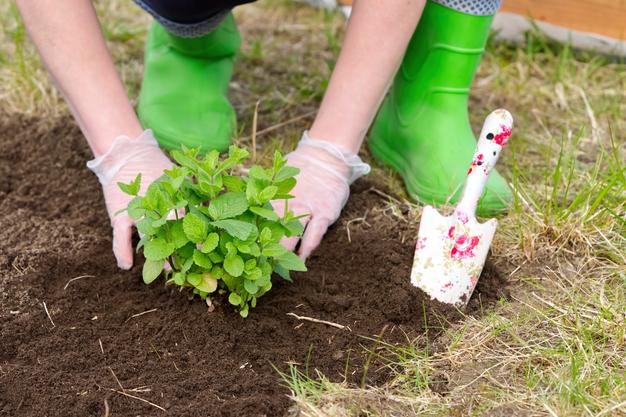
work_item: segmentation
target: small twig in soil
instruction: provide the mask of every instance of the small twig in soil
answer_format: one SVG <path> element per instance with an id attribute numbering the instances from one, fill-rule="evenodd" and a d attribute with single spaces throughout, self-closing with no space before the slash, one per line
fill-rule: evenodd
<path id="1" fill-rule="evenodd" d="M 351 219 L 351 220 L 347 221 L 345 226 L 349 243 L 351 243 L 351 239 L 350 226 L 354 223 L 358 223 L 356 222 L 362 223 L 368 226 L 372 226 L 367 222 L 367 216 L 369 212 L 369 208 L 367 211 L 366 209 L 364 216 Z"/>
<path id="2" fill-rule="evenodd" d="M 83 275 L 81 276 L 75 277 L 69 280 L 66 284 L 63 289 L 65 290 L 67 289 L 71 282 L 81 279 L 88 278 L 92 278 L 96 276 L 92 275 Z"/>
<path id="3" fill-rule="evenodd" d="M 154 308 L 149 310 L 135 314 L 129 317 L 125 322 L 127 322 L 133 318 L 135 318 L 143 315 L 146 314 L 157 311 L 158 309 L 159 308 Z"/>
<path id="4" fill-rule="evenodd" d="M 102 342 L 100 338 L 98 339 L 100 348 L 103 355 L 104 355 L 104 351 Z"/>
<path id="5" fill-rule="evenodd" d="M 346 329 L 350 330 L 349 327 L 336 323 L 328 321 L 313 318 L 305 316 L 300 316 L 290 312 L 291 313 L 287 313 L 288 316 L 291 316 L 299 320 L 309 321 L 315 323 L 328 325 L 342 330 Z"/>
<path id="6" fill-rule="evenodd" d="M 285 126 L 306 118 L 316 114 L 318 110 L 314 110 L 295 117 L 282 122 L 271 126 L 256 132 L 256 136 L 257 138 L 262 135 L 270 132 Z M 243 140 L 250 139 L 251 136 L 240 138 Z"/>
<path id="7" fill-rule="evenodd" d="M 52 318 L 49 312 L 45 302 L 42 302 L 42 304 L 44 308 L 45 312 L 51 323 L 54 329 L 55 326 L 56 327 L 55 323 L 54 323 Z"/>
<path id="8" fill-rule="evenodd" d="M 393 202 L 397 204 L 402 204 L 402 201 L 380 190 L 374 187 L 370 187 L 367 191 L 371 192 L 380 196 L 388 199 Z"/>
<path id="9" fill-rule="evenodd" d="M 121 391 L 111 388 L 108 389 L 110 390 L 121 395 L 143 402 L 165 412 L 167 412 L 168 411 L 164 408 L 158 405 L 140 397 L 129 394 L 125 392 Z"/>
<path id="10" fill-rule="evenodd" d="M 108 402 L 108 401 L 105 397 L 104 402 L 104 417 L 109 417 L 110 413 L 110 408 Z"/>
<path id="11" fill-rule="evenodd" d="M 127 392 L 136 392 L 134 393 L 141 392 L 151 392 L 151 388 L 150 388 L 147 386 L 142 386 L 130 389 L 128 389 L 124 390 Z"/>
<path id="12" fill-rule="evenodd" d="M 114 372 L 110 366 L 108 367 L 115 380 L 122 391 L 125 391 L 121 383 Z"/>
<path id="13" fill-rule="evenodd" d="M 150 345 L 152 349 L 155 353 L 157 356 L 160 361 L 161 359 L 161 357 L 159 353 L 151 341 L 150 344 Z"/>

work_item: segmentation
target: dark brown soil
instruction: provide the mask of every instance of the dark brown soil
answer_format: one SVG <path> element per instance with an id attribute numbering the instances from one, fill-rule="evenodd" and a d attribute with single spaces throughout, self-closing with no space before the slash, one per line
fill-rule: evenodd
<path id="1" fill-rule="evenodd" d="M 0 416 L 104 416 L 106 403 L 112 416 L 161 415 L 165 413 L 142 401 L 121 395 L 120 383 L 128 394 L 151 401 L 175 416 L 282 416 L 290 406 L 289 393 L 274 367 L 284 371 L 290 363 L 300 364 L 302 372 L 318 370 L 331 379 L 359 383 L 363 378 L 364 347 L 372 347 L 377 336 L 389 343 L 403 343 L 427 330 L 432 342 L 449 321 L 458 320 L 459 313 L 429 301 L 408 282 L 416 225 L 384 213 L 385 199 L 370 190 L 374 183 L 363 181 L 357 185 L 342 219 L 330 232 L 308 264 L 310 272 L 298 275 L 294 284 L 279 282 L 245 321 L 225 304 L 208 314 L 206 305 L 160 283 L 146 286 L 142 283 L 139 264 L 129 272 L 117 270 L 112 254 L 109 225 L 97 180 L 83 165 L 91 157 L 79 132 L 67 118 L 53 124 L 17 117 L 0 125 Z M 503 294 L 505 283 L 491 266 L 481 280 L 467 310 L 475 315 Z M 378 385 L 388 379 L 388 371 L 371 365 L 365 382 Z M 289 317 L 290 312 L 346 325 L 351 331 Z M 347 221 L 367 214 L 366 221 L 354 221 L 346 228 Z M 69 282 L 73 277 L 89 276 Z"/>

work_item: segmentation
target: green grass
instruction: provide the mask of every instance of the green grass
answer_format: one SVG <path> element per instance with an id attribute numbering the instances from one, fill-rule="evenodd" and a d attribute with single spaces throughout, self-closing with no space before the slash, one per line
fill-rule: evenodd
<path id="1" fill-rule="evenodd" d="M 439 342 L 448 347 L 433 354 L 423 340 L 397 348 L 380 344 L 395 377 L 384 387 L 350 386 L 344 383 L 333 383 L 313 370 L 293 367 L 282 377 L 291 390 L 301 416 L 390 416 L 433 415 L 474 416 L 482 415 L 611 416 L 626 415 L 626 64 L 620 59 L 605 57 L 551 42 L 533 31 L 520 46 L 491 40 L 472 89 L 471 119 L 476 128 L 489 111 L 500 106 L 510 109 L 516 120 L 515 132 L 501 168 L 518 194 L 512 212 L 502 218 L 493 246 L 493 257 L 511 282 L 511 298 L 490 309 L 480 318 L 468 317 L 447 329 Z M 344 21 L 339 15 L 288 2 L 273 0 L 239 8 L 236 14 L 244 39 L 230 93 L 239 116 L 239 144 L 251 146 L 252 120 L 258 102 L 258 158 L 262 161 L 276 149 L 292 149 L 302 131 L 310 124 L 326 86 L 340 46 Z M 25 113 L 51 119 L 67 113 L 28 41 L 12 2 L 0 0 L 0 111 Z M 105 34 L 131 97 L 136 97 L 141 80 L 143 40 L 150 20 L 128 1 L 97 2 Z M 373 175 L 403 195 L 401 180 L 389 170 L 374 164 Z"/>

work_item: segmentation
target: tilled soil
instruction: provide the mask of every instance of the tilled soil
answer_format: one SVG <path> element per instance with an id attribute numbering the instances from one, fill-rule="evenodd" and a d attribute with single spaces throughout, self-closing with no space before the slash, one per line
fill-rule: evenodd
<path id="1" fill-rule="evenodd" d="M 431 343 L 449 323 L 459 319 L 459 312 L 430 301 L 408 283 L 417 225 L 385 210 L 387 200 L 372 190 L 372 180 L 358 182 L 342 218 L 330 231 L 308 264 L 309 272 L 296 275 L 293 285 L 276 279 L 272 292 L 263 297 L 247 319 L 243 319 L 225 303 L 216 300 L 217 308 L 210 314 L 205 303 L 163 285 L 162 280 L 148 287 L 141 280 L 141 260 L 130 272 L 117 270 L 111 250 L 110 230 L 98 182 L 84 165 L 91 156 L 79 131 L 68 118 L 54 123 L 4 115 L 0 127 L 0 416 L 246 416 L 282 416 L 290 407 L 289 391 L 277 373 L 294 364 L 314 375 L 316 369 L 335 381 L 361 382 L 367 354 L 365 348 L 372 348 L 378 338 L 390 344 L 405 343 L 428 330 Z M 477 315 L 506 292 L 506 283 L 492 266 L 487 267 L 466 312 Z M 369 384 L 381 384 L 390 377 L 385 367 L 369 365 L 365 380 Z M 288 313 L 324 320 L 348 327 L 342 328 L 300 320 Z"/>

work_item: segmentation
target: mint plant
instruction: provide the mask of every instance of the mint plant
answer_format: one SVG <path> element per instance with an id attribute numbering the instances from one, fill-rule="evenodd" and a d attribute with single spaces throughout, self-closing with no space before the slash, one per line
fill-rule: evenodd
<path id="1" fill-rule="evenodd" d="M 123 192 L 134 196 L 126 209 L 130 217 L 135 220 L 141 236 L 137 249 L 142 248 L 145 259 L 143 270 L 143 280 L 147 285 L 163 274 L 167 283 L 189 288 L 203 299 L 215 292 L 228 294 L 228 301 L 237 308 L 242 317 L 247 317 L 250 308 L 256 307 L 257 299 L 272 288 L 272 272 L 291 282 L 290 271 L 307 271 L 303 261 L 292 252 L 286 250 L 279 242 L 281 238 L 302 235 L 303 229 L 298 217 L 288 210 L 287 200 L 293 197 L 289 193 L 296 184 L 297 168 L 288 166 L 280 153 L 276 152 L 270 169 L 255 165 L 244 175 L 243 164 L 249 154 L 246 150 L 232 145 L 224 158 L 215 150 L 201 156 L 199 150 L 183 148 L 172 152 L 172 156 L 179 165 L 165 171 L 164 175 L 150 185 L 143 196 L 139 196 L 141 173 L 129 184 L 118 183 Z M 271 200 L 285 200 L 285 214 L 281 217 L 272 209 Z M 167 261 L 171 268 L 163 268 Z"/>

